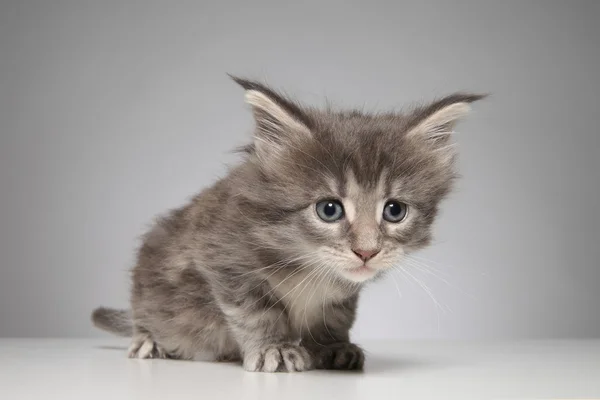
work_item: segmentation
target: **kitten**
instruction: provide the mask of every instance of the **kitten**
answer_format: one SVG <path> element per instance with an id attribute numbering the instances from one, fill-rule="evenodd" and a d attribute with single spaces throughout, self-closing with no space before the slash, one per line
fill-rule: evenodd
<path id="1" fill-rule="evenodd" d="M 484 96 L 457 93 L 406 114 L 388 113 L 374 115 L 356 111 L 317 110 L 299 105 L 262 84 L 233 77 L 245 90 L 245 98 L 253 110 L 256 126 L 252 144 L 242 149 L 245 160 L 225 177 L 193 198 L 189 203 L 159 220 L 144 238 L 133 273 L 131 311 L 97 308 L 92 315 L 95 325 L 116 334 L 133 337 L 129 357 L 192 359 L 200 352 L 211 352 L 216 360 L 242 360 L 246 371 L 299 371 L 313 369 L 362 369 L 364 352 L 349 340 L 349 331 L 354 322 L 359 292 L 366 282 L 384 274 L 407 253 L 427 246 L 440 201 L 449 191 L 455 177 L 452 132 L 454 124 L 468 112 L 470 103 Z"/>

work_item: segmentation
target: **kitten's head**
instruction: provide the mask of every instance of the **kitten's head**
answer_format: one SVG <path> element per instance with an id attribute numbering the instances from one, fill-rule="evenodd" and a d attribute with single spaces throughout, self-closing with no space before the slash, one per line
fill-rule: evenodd
<path id="1" fill-rule="evenodd" d="M 246 101 L 251 105 L 256 123 L 253 143 L 245 149 L 248 159 L 242 170 L 237 190 L 241 203 L 258 222 L 250 233 L 260 241 L 266 252 L 277 253 L 272 259 L 299 265 L 328 268 L 340 277 L 355 282 L 363 282 L 378 275 L 400 261 L 405 254 L 425 246 L 430 242 L 430 229 L 436 215 L 439 203 L 450 190 L 455 177 L 454 164 L 456 153 L 452 138 L 454 124 L 469 111 L 469 104 L 484 96 L 457 93 L 406 114 L 393 113 L 371 114 L 355 111 L 320 110 L 304 107 L 258 83 L 234 78 L 246 91 Z"/>

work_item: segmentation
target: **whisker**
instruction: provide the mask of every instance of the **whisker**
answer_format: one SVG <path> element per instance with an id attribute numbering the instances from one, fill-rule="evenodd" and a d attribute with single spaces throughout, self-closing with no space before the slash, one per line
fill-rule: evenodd
<path id="1" fill-rule="evenodd" d="M 435 298 L 430 292 L 428 289 L 425 289 L 425 286 L 417 279 L 413 276 L 409 274 L 402 268 L 399 270 L 404 273 L 417 283 L 429 296 L 433 301 L 435 305 L 438 334 L 440 333 L 441 329 L 441 322 L 440 309 L 444 310 L 439 303 Z"/>
<path id="2" fill-rule="evenodd" d="M 280 282 L 269 290 L 262 296 L 251 305 L 254 305 L 256 304 L 265 297 L 270 294 L 274 294 L 276 289 L 289 279 L 307 268 L 312 264 L 305 264 L 297 269 L 286 277 Z M 267 311 L 280 301 L 282 298 L 278 299 L 272 306 L 267 309 Z"/>
<path id="3" fill-rule="evenodd" d="M 329 291 L 330 288 L 333 283 L 333 279 L 335 278 L 335 271 L 331 268 L 330 268 L 327 275 L 324 277 L 327 278 L 327 285 L 325 290 L 323 293 L 322 306 L 323 304 L 323 323 L 325 328 L 331 339 L 335 340 L 335 338 L 330 331 L 327 324 L 326 319 L 326 298 L 325 300 L 326 295 Z M 332 303 L 330 301 L 329 304 L 330 308 L 332 307 Z"/>
<path id="4" fill-rule="evenodd" d="M 285 298 L 291 293 L 298 287 L 302 284 L 312 275 L 317 271 L 318 271 L 318 268 L 309 272 L 309 274 L 300 282 L 293 288 L 286 293 L 286 294 L 282 296 L 265 311 L 262 315 L 264 317 L 265 314 L 271 309 Z M 284 282 L 283 281 L 277 285 L 274 289 L 279 286 Z M 290 276 L 294 275 L 295 274 L 291 274 Z M 309 266 L 311 265 L 306 265 Z"/>
<path id="5" fill-rule="evenodd" d="M 288 302 L 290 306 L 290 309 L 292 309 L 296 301 L 300 296 L 305 289 L 309 286 L 312 281 L 314 276 L 316 276 L 315 272 L 319 272 L 322 267 L 322 264 L 318 264 L 315 268 L 315 270 L 311 271 L 303 281 L 290 290 L 281 298 L 278 300 L 282 300 L 286 296 L 292 293 L 292 299 Z M 307 283 L 302 287 L 300 291 L 294 295 L 293 293 L 299 285 L 301 285 L 309 276 L 311 277 Z M 288 305 L 284 303 L 284 307 L 282 311 L 276 320 L 277 321 L 285 311 Z"/>
<path id="6" fill-rule="evenodd" d="M 312 294 L 307 299 L 305 302 L 304 313 L 304 321 L 309 334 L 315 343 L 324 346 L 324 345 L 320 343 L 316 340 L 312 334 L 311 330 L 306 317 L 307 308 L 308 304 L 316 292 L 318 288 L 319 281 L 322 277 L 322 276 L 328 272 L 328 269 L 324 266 L 321 273 L 317 276 L 315 280 L 317 284 L 314 287 Z"/>
<path id="7" fill-rule="evenodd" d="M 421 271 L 438 279 L 449 286 L 457 290 L 461 293 L 465 295 L 474 300 L 478 300 L 475 296 L 465 291 L 459 287 L 457 285 L 453 284 L 443 277 L 435 273 L 440 272 L 431 267 L 425 264 L 416 262 L 415 260 L 405 259 L 411 266 L 416 268 Z"/>
<path id="8" fill-rule="evenodd" d="M 273 275 L 278 272 L 290 265 L 292 263 L 300 260 L 306 257 L 295 257 L 289 260 L 282 260 L 270 265 L 271 266 L 264 267 L 257 270 L 253 270 L 243 274 L 237 276 L 238 278 L 250 274 L 258 273 L 256 272 L 268 268 L 275 268 L 270 274 L 265 277 L 261 279 L 257 285 L 244 292 L 243 295 L 247 294 L 259 287 Z M 277 286 L 269 291 L 262 297 L 257 300 L 254 304 L 255 304 L 267 295 L 272 291 L 291 276 L 288 276 L 281 281 Z M 274 265 L 285 261 L 287 261 L 283 264 L 276 267 Z M 301 265 L 298 269 L 304 269 Z M 294 271 L 290 275 L 294 275 L 295 273 Z"/>
<path id="9" fill-rule="evenodd" d="M 450 274 L 438 268 L 436 268 L 432 265 L 429 263 L 431 263 L 443 268 L 456 268 L 449 265 L 448 265 L 436 262 L 432 260 L 429 260 L 415 256 L 411 254 L 405 256 L 405 260 L 410 260 L 420 264 L 425 265 L 430 268 L 435 270 L 441 274 L 445 276 L 450 276 Z"/>
<path id="10" fill-rule="evenodd" d="M 404 268 L 401 268 L 401 271 L 414 280 L 429 296 L 436 305 L 437 306 L 443 311 L 445 310 L 449 312 L 452 312 L 450 308 L 446 306 L 446 307 L 439 303 L 439 302 L 435 297 L 429 287 L 420 280 L 410 273 Z"/>
<path id="11" fill-rule="evenodd" d="M 396 288 L 398 294 L 401 300 L 403 297 L 398 285 L 398 284 L 393 274 L 390 274 L 390 275 L 392 278 Z"/>

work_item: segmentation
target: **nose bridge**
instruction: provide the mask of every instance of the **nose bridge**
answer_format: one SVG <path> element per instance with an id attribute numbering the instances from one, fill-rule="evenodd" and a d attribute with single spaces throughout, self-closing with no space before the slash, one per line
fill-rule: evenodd
<path id="1" fill-rule="evenodd" d="M 374 218 L 374 212 L 370 212 L 366 207 L 361 207 L 361 209 L 357 210 L 357 215 L 351 226 L 351 244 L 352 248 L 366 251 L 370 251 L 379 249 L 381 245 L 381 232 L 376 220 Z"/>

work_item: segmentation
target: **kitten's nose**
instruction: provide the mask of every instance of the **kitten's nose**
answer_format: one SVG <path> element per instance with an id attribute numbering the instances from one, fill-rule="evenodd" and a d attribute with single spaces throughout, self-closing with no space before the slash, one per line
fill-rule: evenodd
<path id="1" fill-rule="evenodd" d="M 378 254 L 379 250 L 362 250 L 358 249 L 354 250 L 353 248 L 353 252 L 364 262 L 365 262 L 371 259 L 376 255 Z"/>

